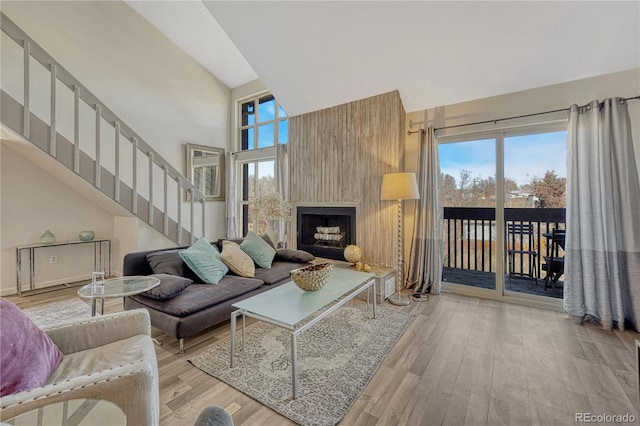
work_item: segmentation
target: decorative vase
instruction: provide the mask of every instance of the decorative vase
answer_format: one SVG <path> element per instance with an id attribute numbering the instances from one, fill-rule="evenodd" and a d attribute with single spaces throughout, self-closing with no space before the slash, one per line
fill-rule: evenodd
<path id="1" fill-rule="evenodd" d="M 357 245 L 348 245 L 344 250 L 344 258 L 349 262 L 354 264 L 360 260 L 362 255 L 361 250 Z"/>
<path id="2" fill-rule="evenodd" d="M 95 232 L 90 230 L 86 231 L 81 231 L 79 234 L 79 240 L 82 241 L 92 241 L 95 237 Z"/>
<path id="3" fill-rule="evenodd" d="M 51 244 L 56 242 L 56 238 L 54 234 L 49 230 L 46 230 L 44 234 L 40 237 L 40 242 L 44 244 Z"/>
<path id="4" fill-rule="evenodd" d="M 277 220 L 266 220 L 267 226 L 265 232 L 271 240 L 276 247 L 278 246 L 279 242 L 279 233 L 277 227 L 278 229 L 279 221 Z"/>

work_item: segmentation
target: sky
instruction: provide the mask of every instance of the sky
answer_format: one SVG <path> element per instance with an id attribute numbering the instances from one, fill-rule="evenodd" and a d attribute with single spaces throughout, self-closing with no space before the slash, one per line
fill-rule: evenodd
<path id="1" fill-rule="evenodd" d="M 547 170 L 552 170 L 560 177 L 566 177 L 566 132 L 558 132 L 510 137 L 505 138 L 504 156 L 505 160 L 505 177 L 513 179 L 519 186 L 527 183 L 534 177 L 543 177 Z M 459 184 L 460 171 L 464 169 L 471 171 L 473 176 L 483 179 L 495 175 L 495 143 L 493 139 L 485 139 L 466 142 L 439 144 L 440 168 L 443 173 L 453 176 Z"/>

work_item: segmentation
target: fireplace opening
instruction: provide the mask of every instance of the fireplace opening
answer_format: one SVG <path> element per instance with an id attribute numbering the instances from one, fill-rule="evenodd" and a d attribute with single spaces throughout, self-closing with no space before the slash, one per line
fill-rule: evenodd
<path id="1" fill-rule="evenodd" d="M 346 245 L 356 244 L 356 207 L 297 207 L 297 248 L 311 253 L 315 256 L 338 260 L 344 260 L 343 252 Z"/>

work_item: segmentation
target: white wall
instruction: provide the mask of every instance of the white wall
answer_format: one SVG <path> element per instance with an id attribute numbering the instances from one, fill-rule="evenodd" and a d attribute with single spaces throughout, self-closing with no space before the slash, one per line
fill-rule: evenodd
<path id="1" fill-rule="evenodd" d="M 186 142 L 230 149 L 230 90 L 182 51 L 155 28 L 123 2 L 58 2 L 42 1 L 16 2 L 2 0 L 1 7 L 3 12 L 49 53 L 121 118 L 175 168 L 184 173 Z M 71 197 L 61 185 L 55 185 L 51 190 L 57 191 L 44 208 L 31 209 L 28 216 L 14 216 L 9 219 L 2 218 L 3 283 L 2 288 L 7 287 L 4 278 L 13 275 L 14 268 L 5 269 L 5 249 L 17 245 L 36 242 L 43 230 L 33 224 L 49 223 L 48 228 L 58 229 L 57 236 L 77 236 L 76 222 L 58 217 L 52 222 L 48 209 L 66 208 L 75 211 L 75 205 L 60 201 Z M 7 206 L 18 206 L 24 201 L 17 191 L 6 191 L 9 182 L 32 181 L 34 175 L 43 180 L 41 187 L 48 187 L 52 178 L 45 173 L 38 173 L 30 162 L 22 162 L 24 168 L 4 167 L 0 171 L 1 181 L 5 189 L 2 193 L 3 214 Z M 207 238 L 214 239 L 225 235 L 224 202 L 207 202 Z M 114 215 L 93 215 L 102 219 L 102 223 L 92 222 L 94 229 L 108 228 L 113 236 Z M 156 240 L 147 231 L 141 231 L 138 238 Z M 14 155 L 9 153 L 9 160 L 3 158 L 3 165 L 12 161 Z M 149 245 L 147 241 L 137 241 L 140 247 Z"/>
<path id="2" fill-rule="evenodd" d="M 631 70 L 518 92 L 425 110 L 407 113 L 407 130 L 417 130 L 417 125 L 410 127 L 409 122 L 423 121 L 437 128 L 441 127 L 523 115 L 566 108 L 573 104 L 583 105 L 595 99 L 601 100 L 612 97 L 631 97 L 640 95 L 640 67 Z M 628 103 L 629 112 L 631 119 L 633 140 L 637 163 L 640 167 L 640 101 L 634 100 Z M 417 153 L 418 135 L 414 134 L 405 138 L 405 171 L 417 171 Z M 413 202 L 406 202 L 405 217 L 405 229 L 412 230 L 413 218 Z M 410 247 L 410 232 L 405 232 L 405 253 Z M 501 122 L 496 126 L 509 125 L 511 122 Z M 536 119 L 544 120 L 546 116 L 541 116 Z"/>
<path id="3" fill-rule="evenodd" d="M 640 67 L 631 70 L 549 86 L 456 104 L 439 107 L 407 114 L 407 129 L 416 130 L 417 126 L 409 128 L 409 122 L 425 121 L 437 128 L 442 127 L 535 113 L 566 108 L 573 104 L 583 105 L 593 100 L 614 97 L 631 97 L 640 95 Z M 632 123 L 632 129 L 637 158 L 640 159 L 640 101 L 630 101 L 628 105 Z M 417 144 L 418 138 L 415 134 L 406 137 L 405 166 L 409 172 L 417 169 Z M 511 122 L 501 122 L 496 126 L 509 125 Z M 541 116 L 536 119 L 544 120 L 546 116 Z"/>
<path id="4" fill-rule="evenodd" d="M 65 241 L 78 240 L 78 233 L 83 230 L 94 230 L 97 238 L 113 239 L 113 216 L 44 171 L 3 143 L 0 148 L 2 173 L 1 188 L 2 200 L 0 226 L 2 237 L 1 243 L 2 267 L 0 295 L 16 293 L 16 246 L 21 245 L 38 243 L 41 236 L 47 228 L 55 235 L 57 241 Z M 53 282 L 66 277 L 90 276 L 93 271 L 93 252 L 84 247 L 64 248 L 47 248 L 46 253 L 39 252 L 36 282 L 41 283 Z M 51 266 L 48 262 L 48 256 L 58 256 L 59 263 Z"/>

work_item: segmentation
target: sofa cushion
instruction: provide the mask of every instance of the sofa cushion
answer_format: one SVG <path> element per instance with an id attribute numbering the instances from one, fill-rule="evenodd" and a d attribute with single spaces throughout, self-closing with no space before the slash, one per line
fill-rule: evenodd
<path id="1" fill-rule="evenodd" d="M 280 261 L 302 263 L 310 262 L 315 260 L 315 256 L 308 252 L 302 250 L 286 249 L 278 249 L 274 261 Z"/>
<path id="2" fill-rule="evenodd" d="M 237 238 L 235 239 L 218 239 L 216 243 L 216 247 L 220 252 L 223 248 L 223 242 L 226 241 L 231 241 L 238 244 L 239 246 L 244 240 L 244 238 Z M 272 248 L 276 249 L 275 245 L 268 235 L 266 233 L 260 236 L 263 240 L 269 244 Z"/>
<path id="3" fill-rule="evenodd" d="M 252 258 L 256 264 L 262 268 L 270 268 L 274 257 L 277 251 L 262 238 L 252 231 L 249 230 L 244 240 L 240 245 L 241 249 L 247 253 Z"/>
<path id="4" fill-rule="evenodd" d="M 273 284 L 290 277 L 290 271 L 298 268 L 302 266 L 298 263 L 288 262 L 274 262 L 271 268 L 256 268 L 256 273 L 255 278 L 263 280 L 265 285 L 269 285 Z"/>
<path id="5" fill-rule="evenodd" d="M 128 296 L 134 300 L 151 308 L 173 316 L 183 317 L 255 290 L 263 285 L 263 281 L 253 278 L 249 278 L 232 275 L 226 275 L 217 285 L 199 284 L 192 284 L 175 297 L 167 300 L 158 300 L 139 295 Z"/>
<path id="6" fill-rule="evenodd" d="M 221 259 L 229 268 L 232 271 L 236 274 L 243 277 L 255 277 L 255 265 L 253 259 L 248 254 L 243 251 L 237 243 L 230 241 L 223 241 L 223 248 L 220 255 Z"/>
<path id="7" fill-rule="evenodd" d="M 0 299 L 0 345 L 1 349 L 0 354 L 0 397 L 36 388 L 44 385 L 63 359 L 63 354 L 47 334 L 40 330 L 30 318 L 14 304 L 4 299 Z"/>
<path id="8" fill-rule="evenodd" d="M 180 257 L 184 260 L 188 267 L 205 283 L 212 284 L 216 284 L 222 279 L 229 269 L 220 258 L 220 253 L 204 237 L 195 242 L 187 249 L 179 252 Z"/>
<path id="9" fill-rule="evenodd" d="M 167 274 L 151 274 L 160 280 L 160 284 L 152 289 L 142 293 L 144 296 L 160 300 L 169 299 L 174 297 L 187 287 L 193 283 L 193 279 Z"/>
<path id="10" fill-rule="evenodd" d="M 166 250 L 153 252 L 146 255 L 146 258 L 154 274 L 166 274 L 178 276 L 186 276 L 186 265 L 178 253 L 182 250 L 175 249 L 170 250 Z"/>
<path id="11" fill-rule="evenodd" d="M 275 244 L 268 235 L 266 233 L 260 236 L 260 237 L 275 250 L 276 249 L 276 245 Z"/>
<path id="12" fill-rule="evenodd" d="M 72 353 L 65 355 L 57 370 L 47 380 L 46 384 L 56 383 L 72 379 L 76 377 L 110 369 L 115 366 L 123 365 L 134 361 L 155 359 L 155 350 L 153 342 L 148 335 L 140 334 L 90 349 Z"/>

